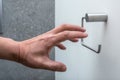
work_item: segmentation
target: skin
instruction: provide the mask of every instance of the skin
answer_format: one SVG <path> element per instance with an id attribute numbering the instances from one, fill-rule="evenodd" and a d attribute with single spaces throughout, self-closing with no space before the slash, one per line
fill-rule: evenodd
<path id="1" fill-rule="evenodd" d="M 34 68 L 44 69 L 48 70 L 57 71 L 66 71 L 66 67 L 63 63 L 51 60 L 49 57 L 49 54 L 51 50 L 54 46 L 56 46 L 61 49 L 63 50 L 67 49 L 66 48 L 61 42 L 68 40 L 72 41 L 73 42 L 78 42 L 78 39 L 81 38 L 86 38 L 88 36 L 85 32 L 86 30 L 81 27 L 76 25 L 64 24 L 63 24 L 45 33 L 32 38 L 27 40 L 21 41 L 15 41 L 11 39 L 7 38 L 0 37 L 0 59 L 4 59 L 8 60 L 15 61 L 29 67 Z"/>

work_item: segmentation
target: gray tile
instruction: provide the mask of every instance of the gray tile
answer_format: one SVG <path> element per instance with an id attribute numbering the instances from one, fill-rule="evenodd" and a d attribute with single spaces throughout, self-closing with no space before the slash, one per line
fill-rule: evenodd
<path id="1" fill-rule="evenodd" d="M 9 37 L 16 40 L 24 40 L 30 38 L 31 38 L 38 35 L 43 33 L 53 28 L 54 28 L 54 0 L 3 0 L 3 25 L 2 23 L 3 35 L 1 36 L 8 37 Z M 17 63 L 3 60 L 0 60 L 0 80 L 54 80 L 55 77 L 54 72 L 49 71 L 45 70 L 38 70 L 29 68 Z M 51 56 L 52 59 L 54 59 L 54 49 L 53 49 L 50 56 Z"/>

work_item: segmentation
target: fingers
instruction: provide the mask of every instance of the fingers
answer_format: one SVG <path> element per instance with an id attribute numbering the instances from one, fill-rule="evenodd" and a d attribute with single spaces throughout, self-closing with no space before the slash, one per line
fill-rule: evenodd
<path id="1" fill-rule="evenodd" d="M 66 71 L 66 67 L 63 63 L 55 61 L 49 60 L 45 62 L 44 65 L 44 69 L 55 71 L 63 72 Z"/>
<path id="2" fill-rule="evenodd" d="M 69 40 L 73 42 L 78 42 L 80 40 L 78 38 L 74 38 L 74 39 Z"/>
<path id="3" fill-rule="evenodd" d="M 67 49 L 66 48 L 63 44 L 60 43 L 56 45 L 57 47 L 63 50 Z M 79 41 L 78 38 L 74 38 L 76 39 L 71 39 L 70 41 L 74 42 L 78 42 Z"/>
<path id="4" fill-rule="evenodd" d="M 67 49 L 66 48 L 64 45 L 59 43 L 59 44 L 56 45 L 57 47 L 63 50 Z"/>
<path id="5" fill-rule="evenodd" d="M 78 41 L 76 39 L 80 38 L 84 38 L 88 36 L 87 34 L 79 31 L 65 31 L 57 34 L 56 35 L 52 41 L 53 41 L 52 44 L 56 44 L 57 44 L 66 40 L 70 40 L 75 41 L 73 40 Z M 54 46 L 55 45 L 53 45 L 53 46 Z"/>
<path id="6" fill-rule="evenodd" d="M 49 32 L 58 33 L 64 31 L 77 31 L 86 32 L 84 31 L 86 30 L 81 27 L 76 25 L 64 24 L 60 26 L 55 28 Z"/>

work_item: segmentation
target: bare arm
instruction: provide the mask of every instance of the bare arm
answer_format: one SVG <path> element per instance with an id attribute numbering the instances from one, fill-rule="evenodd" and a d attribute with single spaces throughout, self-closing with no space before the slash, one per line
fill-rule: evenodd
<path id="1" fill-rule="evenodd" d="M 19 42 L 12 40 L 12 39 L 0 37 L 0 59 L 5 59 L 15 61 L 17 60 L 17 56 L 19 52 Z"/>
<path id="2" fill-rule="evenodd" d="M 64 24 L 49 31 L 43 34 L 30 39 L 19 42 L 12 40 L 13 39 L 3 38 L 1 36 L 0 41 L 0 57 L 1 59 L 5 59 L 15 61 L 20 63 L 24 65 L 29 67 L 36 68 L 45 69 L 55 71 L 64 71 L 66 70 L 66 66 L 63 63 L 51 60 L 49 57 L 49 53 L 52 47 L 56 46 L 61 49 L 63 50 L 67 48 L 62 44 L 60 43 L 66 40 L 69 40 L 73 42 L 77 42 L 79 38 L 83 38 L 87 37 L 87 34 L 85 33 L 85 29 L 84 29 L 80 27 L 75 25 L 65 24 Z"/>

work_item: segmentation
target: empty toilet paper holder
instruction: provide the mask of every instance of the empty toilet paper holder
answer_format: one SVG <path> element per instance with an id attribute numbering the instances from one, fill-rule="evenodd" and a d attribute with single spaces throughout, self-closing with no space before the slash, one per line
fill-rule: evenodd
<path id="1" fill-rule="evenodd" d="M 86 13 L 85 16 L 86 17 L 82 17 L 81 22 L 81 27 L 84 27 L 84 22 L 86 19 L 86 22 L 107 22 L 108 16 L 107 14 L 90 14 Z M 98 45 L 98 49 L 96 50 L 90 47 L 84 43 L 84 39 L 82 37 L 81 42 L 81 44 L 85 47 L 95 52 L 96 53 L 100 53 L 101 49 L 101 44 Z"/>

